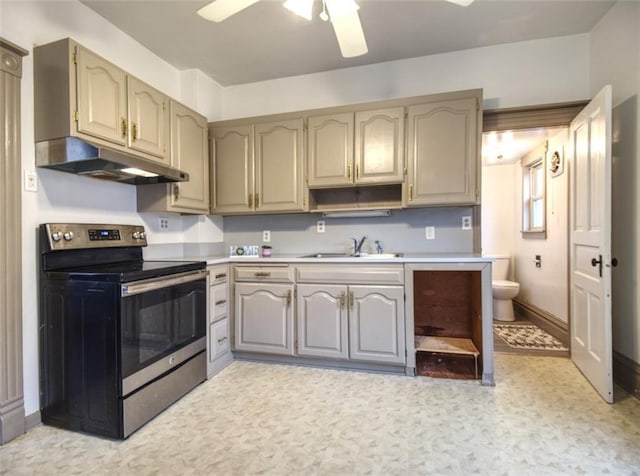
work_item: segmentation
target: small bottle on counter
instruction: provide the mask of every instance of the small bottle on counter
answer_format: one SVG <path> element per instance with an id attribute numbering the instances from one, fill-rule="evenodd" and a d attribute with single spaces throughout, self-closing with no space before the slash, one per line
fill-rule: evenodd
<path id="1" fill-rule="evenodd" d="M 272 247 L 268 245 L 262 245 L 261 250 L 261 256 L 264 257 L 271 257 L 272 251 Z"/>

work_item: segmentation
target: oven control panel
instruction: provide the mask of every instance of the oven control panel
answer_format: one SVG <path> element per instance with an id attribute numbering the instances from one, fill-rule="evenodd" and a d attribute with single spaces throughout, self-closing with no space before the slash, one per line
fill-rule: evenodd
<path id="1" fill-rule="evenodd" d="M 75 223 L 48 223 L 40 226 L 42 238 L 50 251 L 68 249 L 120 247 L 139 247 L 147 245 L 146 234 L 143 226 L 139 225 L 80 224 Z"/>

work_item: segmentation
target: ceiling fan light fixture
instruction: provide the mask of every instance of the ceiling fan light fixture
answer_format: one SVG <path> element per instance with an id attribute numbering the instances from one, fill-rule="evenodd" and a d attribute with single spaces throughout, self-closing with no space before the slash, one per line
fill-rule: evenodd
<path id="1" fill-rule="evenodd" d="M 323 0 L 328 10 L 330 17 L 332 21 L 337 20 L 345 16 L 355 13 L 357 14 L 359 7 L 354 0 Z"/>
<path id="2" fill-rule="evenodd" d="M 286 0 L 283 6 L 295 14 L 304 18 L 308 20 L 312 20 L 313 16 L 313 6 L 314 0 Z"/>
<path id="3" fill-rule="evenodd" d="M 358 13 L 356 10 L 351 12 L 336 19 L 331 15 L 331 22 L 333 26 L 342 56 L 348 58 L 364 55 L 368 52 L 368 48 Z"/>
<path id="4" fill-rule="evenodd" d="M 220 22 L 248 7 L 258 2 L 260 0 L 216 0 L 201 8 L 196 13 L 207 20 L 215 22 Z"/>

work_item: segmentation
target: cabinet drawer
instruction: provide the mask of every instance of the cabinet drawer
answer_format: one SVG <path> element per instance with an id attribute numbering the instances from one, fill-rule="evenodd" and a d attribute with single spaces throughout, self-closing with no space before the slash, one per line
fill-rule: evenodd
<path id="1" fill-rule="evenodd" d="M 294 274 L 293 269 L 287 265 L 283 265 L 281 266 L 235 266 L 235 272 L 234 276 L 236 281 L 246 281 L 285 282 L 293 282 Z"/>
<path id="2" fill-rule="evenodd" d="M 212 323 L 227 315 L 228 305 L 228 285 L 225 283 L 210 287 L 210 317 Z"/>
<path id="3" fill-rule="evenodd" d="M 400 285 L 404 284 L 404 269 L 402 265 L 356 265 L 352 266 L 340 265 L 314 265 L 310 266 L 299 266 L 296 270 L 296 282 L 321 283 L 368 284 L 385 284 Z"/>
<path id="4" fill-rule="evenodd" d="M 212 323 L 209 329 L 209 361 L 212 362 L 227 354 L 230 350 L 229 319 L 225 317 L 225 319 Z"/>
<path id="5" fill-rule="evenodd" d="M 228 281 L 228 277 L 229 269 L 228 265 L 215 265 L 213 266 L 209 266 L 210 278 L 210 285 L 214 286 L 221 283 L 225 283 Z"/>

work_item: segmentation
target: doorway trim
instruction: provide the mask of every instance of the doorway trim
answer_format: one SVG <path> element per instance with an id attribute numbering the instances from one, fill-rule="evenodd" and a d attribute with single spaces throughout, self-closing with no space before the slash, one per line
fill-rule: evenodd
<path id="1" fill-rule="evenodd" d="M 577 115 L 589 102 L 587 99 L 583 101 L 577 101 L 510 108 L 489 110 L 483 111 L 483 132 L 524 129 L 555 127 L 568 127 L 570 123 Z"/>
<path id="2" fill-rule="evenodd" d="M 0 361 L 0 446 L 26 432 L 23 380 L 22 307 L 22 252 L 21 178 L 20 123 L 21 119 L 20 108 L 21 101 L 20 86 L 22 74 L 22 57 L 28 54 L 26 50 L 0 37 L 0 99 L 4 106 L 0 116 L 0 136 L 2 136 L 2 166 L 0 166 L 0 186 L 3 205 L 0 209 L 0 225 L 5 231 L 6 238 L 0 247 L 0 273 L 11 278 L 5 279 L 0 289 L 0 351 L 5 358 Z"/>

